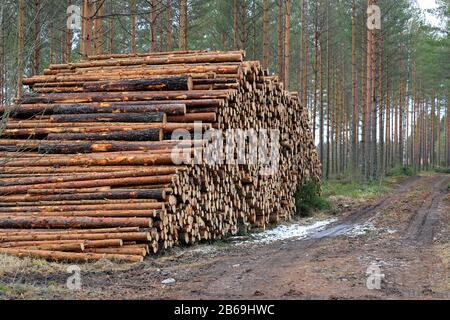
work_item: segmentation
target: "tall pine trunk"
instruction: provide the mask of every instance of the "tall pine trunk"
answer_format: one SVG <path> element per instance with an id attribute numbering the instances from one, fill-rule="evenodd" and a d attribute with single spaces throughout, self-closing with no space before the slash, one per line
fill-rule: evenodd
<path id="1" fill-rule="evenodd" d="M 150 52 L 156 52 L 156 31 L 157 21 L 156 10 L 157 12 L 156 0 L 151 0 L 150 3 L 150 18 L 149 16 L 150 22 Z"/>
<path id="2" fill-rule="evenodd" d="M 24 73 L 24 32 L 25 26 L 24 28 L 25 10 L 25 0 L 19 0 L 18 22 L 17 51 L 17 97 L 21 97 L 23 92 L 22 82 Z"/>
<path id="3" fill-rule="evenodd" d="M 166 7 L 166 49 L 167 51 L 171 51 L 172 49 L 172 36 L 171 17 L 171 0 L 167 0 Z"/>
<path id="4" fill-rule="evenodd" d="M 112 54 L 113 52 L 113 29 L 113 0 L 110 0 L 109 3 L 109 12 L 110 16 L 108 20 L 109 27 L 108 28 L 108 37 L 109 35 L 108 44 L 109 54 Z"/>
<path id="5" fill-rule="evenodd" d="M 238 23 L 238 0 L 233 0 L 232 14 L 233 16 L 233 50 L 237 50 L 238 48 L 238 36 L 239 32 Z"/>
<path id="6" fill-rule="evenodd" d="M 277 56 L 278 70 L 278 74 L 282 83 L 284 83 L 284 65 L 283 46 L 284 42 L 283 37 L 283 0 L 277 0 L 277 6 L 278 10 L 277 17 L 278 24 L 277 35 L 278 33 L 277 42 Z"/>
<path id="7" fill-rule="evenodd" d="M 268 70 L 269 66 L 269 34 L 268 30 L 269 26 L 269 21 L 268 10 L 269 12 L 268 5 L 268 0 L 264 0 L 263 7 L 263 68 Z"/>
<path id="8" fill-rule="evenodd" d="M 96 2 L 95 14 L 94 21 L 94 27 L 95 35 L 94 40 L 95 54 L 100 55 L 103 53 L 103 28 L 102 24 L 103 18 L 102 18 L 104 10 L 104 5 L 103 7 L 104 2 Z"/>
<path id="9" fill-rule="evenodd" d="M 179 0 L 180 19 L 179 22 L 179 37 L 178 42 L 179 50 L 183 51 L 187 50 L 187 1 L 185 0 Z"/>
<path id="10" fill-rule="evenodd" d="M 34 41 L 33 45 L 32 62 L 32 75 L 36 75 L 39 74 L 40 70 L 40 54 L 41 44 L 40 27 L 41 29 L 40 22 L 40 18 L 41 4 L 40 0 L 34 0 L 34 14 L 33 35 Z"/>
<path id="11" fill-rule="evenodd" d="M 356 4 L 354 0 L 352 2 L 352 149 L 352 172 L 353 178 L 357 172 L 358 164 L 358 123 L 359 117 L 357 101 L 357 80 L 356 57 Z"/>
<path id="12" fill-rule="evenodd" d="M 81 54 L 83 59 L 86 59 L 88 55 L 91 55 L 92 53 L 93 21 L 93 17 L 94 11 L 93 6 L 94 2 L 91 0 L 83 0 L 83 6 L 82 21 L 83 19 L 81 35 L 82 40 L 81 45 Z"/>
<path id="13" fill-rule="evenodd" d="M 285 5 L 286 3 L 285 22 L 285 36 L 284 57 L 284 82 L 286 90 L 289 90 L 290 68 L 289 70 L 290 48 L 290 35 L 291 29 L 290 31 L 291 25 L 291 0 L 286 0 Z"/>

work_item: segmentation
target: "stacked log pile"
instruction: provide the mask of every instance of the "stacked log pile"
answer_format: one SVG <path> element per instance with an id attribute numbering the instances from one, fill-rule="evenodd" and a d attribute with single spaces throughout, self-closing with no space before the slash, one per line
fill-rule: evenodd
<path id="1" fill-rule="evenodd" d="M 10 119 L 0 133 L 0 252 L 20 256 L 30 256 L 60 261 L 90 261 L 104 258 L 132 262 L 141 261 L 146 254 L 176 245 L 218 239 L 228 234 L 235 234 L 240 227 L 264 228 L 270 224 L 291 219 L 295 212 L 294 192 L 299 185 L 310 180 L 320 181 L 320 166 L 308 124 L 307 112 L 300 104 L 297 94 L 285 91 L 277 77 L 269 75 L 257 61 L 244 61 L 244 52 L 217 52 L 198 51 L 127 55 L 93 56 L 82 62 L 49 66 L 42 75 L 31 77 L 22 82 L 33 90 L 21 98 L 17 105 L 1 111 L 10 113 Z M 186 156 L 202 154 L 212 148 L 211 139 L 203 134 L 218 129 L 273 130 L 279 131 L 279 159 L 273 173 L 267 174 L 257 162 L 238 162 L 236 157 L 226 162 L 210 163 L 203 161 L 186 160 Z M 190 133 L 187 140 L 176 140 L 173 134 L 181 131 Z"/>

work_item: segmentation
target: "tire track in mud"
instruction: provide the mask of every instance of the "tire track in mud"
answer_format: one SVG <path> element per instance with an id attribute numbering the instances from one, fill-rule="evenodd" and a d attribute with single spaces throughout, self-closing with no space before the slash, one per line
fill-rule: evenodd
<path id="1" fill-rule="evenodd" d="M 434 228 L 439 219 L 439 214 L 438 209 L 440 204 L 448 194 L 447 186 L 450 180 L 450 176 L 442 176 L 436 182 L 432 184 L 430 193 L 420 208 L 414 214 L 410 222 L 406 232 L 406 239 L 424 245 L 428 245 L 433 242 L 434 234 Z"/>
<path id="2" fill-rule="evenodd" d="M 405 193 L 415 186 L 416 182 L 420 181 L 420 176 L 413 176 L 399 183 L 397 187 L 392 194 L 384 196 L 374 204 L 370 204 L 356 210 L 343 220 L 340 220 L 324 229 L 317 232 L 311 235 L 311 239 L 321 239 L 329 237 L 338 236 L 345 234 L 353 228 L 357 224 L 363 223 L 376 214 L 390 205 L 393 199 L 399 197 L 403 193 Z"/>

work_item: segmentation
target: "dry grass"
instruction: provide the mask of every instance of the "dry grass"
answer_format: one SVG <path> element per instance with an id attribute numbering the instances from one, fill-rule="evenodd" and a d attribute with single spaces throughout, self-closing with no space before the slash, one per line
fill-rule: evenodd
<path id="1" fill-rule="evenodd" d="M 27 300 L 46 299 L 79 299 L 88 298 L 92 294 L 95 296 L 101 296 L 101 292 L 77 291 L 72 291 L 67 288 L 66 284 L 67 278 L 74 274 L 68 272 L 67 268 L 75 263 L 58 263 L 48 262 L 44 260 L 28 258 L 21 258 L 5 255 L 0 255 L 0 299 L 23 299 Z M 106 260 L 102 260 L 94 263 L 89 263 L 79 264 L 81 271 L 81 275 L 83 280 L 83 274 L 92 273 L 99 273 L 115 271 L 125 271 L 134 267 L 136 265 L 128 264 L 119 264 Z"/>

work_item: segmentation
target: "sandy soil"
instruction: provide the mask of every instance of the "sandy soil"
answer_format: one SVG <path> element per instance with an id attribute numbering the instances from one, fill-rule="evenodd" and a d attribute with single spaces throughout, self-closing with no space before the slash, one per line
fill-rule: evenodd
<path id="1" fill-rule="evenodd" d="M 450 217 L 449 174 L 407 178 L 395 187 L 394 191 L 379 198 L 346 210 L 335 222 L 303 239 L 286 239 L 265 244 L 251 242 L 238 244 L 221 242 L 213 245 L 201 245 L 186 249 L 182 248 L 174 249 L 160 257 L 152 257 L 138 265 L 117 265 L 105 262 L 80 266 L 81 270 L 82 289 L 77 291 L 68 290 L 65 285 L 68 277 L 67 265 L 47 263 L 34 260 L 6 257 L 0 258 L 0 298 L 49 299 L 246 299 L 450 299 Z M 368 268 L 378 266 L 383 277 L 379 289 L 367 289 Z M 177 282 L 170 285 L 163 285 L 162 280 L 173 277 Z"/>

